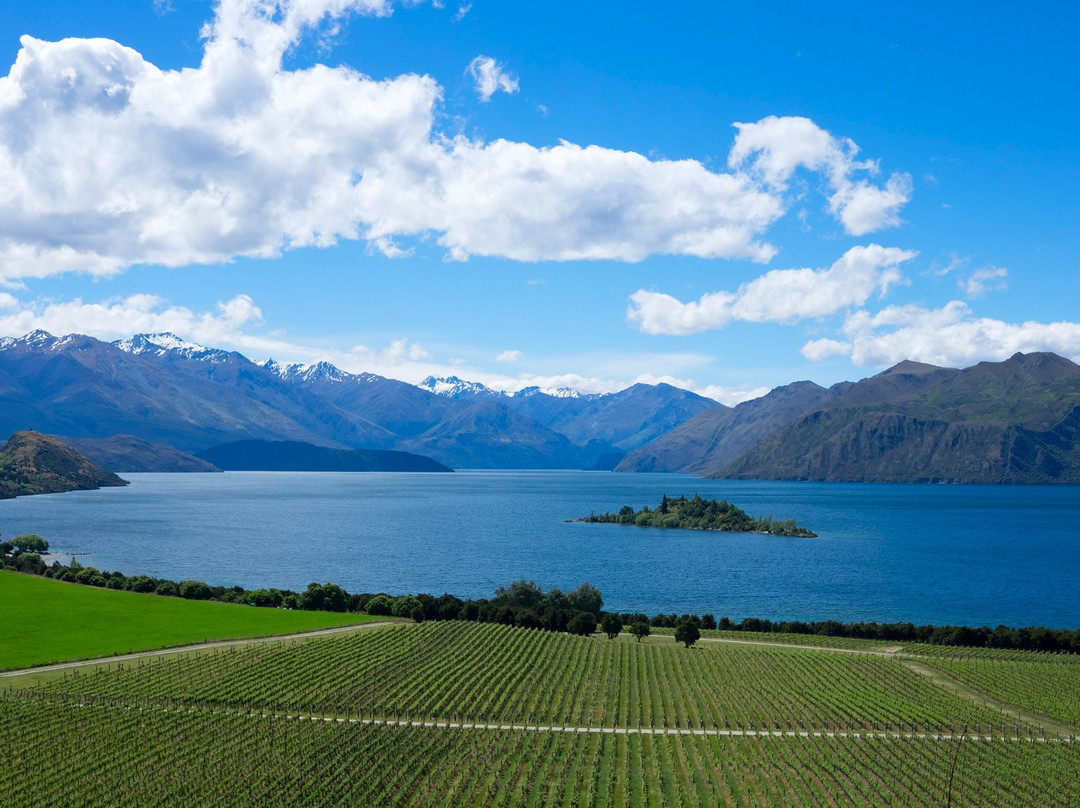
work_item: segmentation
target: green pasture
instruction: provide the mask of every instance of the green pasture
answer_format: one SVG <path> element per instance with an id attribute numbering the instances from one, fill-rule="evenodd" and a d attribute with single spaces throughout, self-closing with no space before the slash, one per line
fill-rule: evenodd
<path id="1" fill-rule="evenodd" d="M 285 634 L 377 620 L 365 615 L 277 610 L 102 589 L 0 570 L 0 670 L 34 666 L 216 640 Z"/>

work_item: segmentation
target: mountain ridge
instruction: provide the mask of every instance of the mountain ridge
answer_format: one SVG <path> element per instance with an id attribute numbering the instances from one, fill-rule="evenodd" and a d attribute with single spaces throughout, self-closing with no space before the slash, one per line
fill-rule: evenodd
<path id="1" fill-rule="evenodd" d="M 516 394 L 449 398 L 407 383 L 368 373 L 352 374 L 325 362 L 291 366 L 271 360 L 256 363 L 241 354 L 188 342 L 171 333 L 140 334 L 110 343 L 78 334 L 59 337 L 38 330 L 20 338 L 4 337 L 0 345 L 0 432 L 31 428 L 77 440 L 101 440 L 122 435 L 192 453 L 236 440 L 290 440 L 337 449 L 403 450 L 430 456 L 447 466 L 529 468 L 588 467 L 621 444 L 643 442 L 713 402 L 667 386 L 654 390 L 657 401 L 683 401 L 655 425 L 648 423 L 657 403 L 636 401 L 634 396 L 601 396 L 528 388 Z M 581 415 L 582 407 L 593 407 L 608 420 L 603 440 L 593 439 L 575 417 L 595 417 L 593 410 Z M 560 431 L 575 429 L 585 438 L 573 441 Z M 500 410 L 473 407 L 481 399 Z M 553 418 L 561 419 L 559 428 L 552 428 Z"/>

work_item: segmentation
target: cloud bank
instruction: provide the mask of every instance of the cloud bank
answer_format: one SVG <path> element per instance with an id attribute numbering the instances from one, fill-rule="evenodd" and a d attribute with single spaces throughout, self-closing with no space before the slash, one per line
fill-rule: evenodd
<path id="1" fill-rule="evenodd" d="M 849 356 L 856 365 L 878 367 L 889 366 L 906 359 L 944 366 L 964 367 L 980 361 L 1001 361 L 1018 352 L 1051 351 L 1073 359 L 1080 359 L 1080 323 L 1064 322 L 1043 323 L 1032 321 L 1016 324 L 990 318 L 976 317 L 966 303 L 953 300 L 938 310 L 912 305 L 887 307 L 876 313 L 857 311 L 847 317 L 842 328 L 844 340 L 821 339 L 807 342 L 801 351 L 807 359 L 817 361 L 833 356 Z"/>
<path id="2" fill-rule="evenodd" d="M 389 15 L 390 0 L 221 0 L 203 32 L 205 50 L 199 67 L 162 71 L 131 49 L 108 39 L 67 39 L 52 43 L 24 36 L 15 62 L 0 88 L 0 284 L 76 271 L 108 276 L 136 264 L 178 266 L 277 256 L 284 250 L 361 239 L 390 256 L 409 252 L 402 240 L 433 240 L 454 260 L 488 255 L 520 261 L 591 259 L 638 261 L 655 254 L 770 261 L 777 249 L 762 237 L 788 206 L 787 183 L 799 167 L 824 175 L 829 210 L 851 235 L 894 225 L 911 189 L 906 175 L 894 174 L 880 187 L 869 180 L 879 171 L 873 161 L 856 161 L 856 144 L 835 137 L 804 118 L 771 118 L 739 126 L 727 172 L 713 172 L 695 160 L 652 160 L 640 154 L 565 142 L 547 148 L 499 139 L 489 142 L 445 136 L 434 127 L 443 89 L 432 77 L 409 74 L 378 81 L 347 67 L 283 69 L 283 58 L 299 41 L 328 34 L 349 14 Z M 494 61 L 474 63 L 481 98 L 517 85 Z"/>
<path id="3" fill-rule="evenodd" d="M 641 289 L 632 295 L 627 317 L 644 333 L 682 335 L 723 327 L 734 321 L 783 323 L 829 315 L 865 303 L 874 294 L 885 295 L 891 286 L 904 280 L 898 265 L 917 256 L 916 252 L 873 245 L 852 247 L 828 269 L 791 269 L 773 270 L 742 286 L 735 292 L 720 291 L 705 294 L 697 301 L 684 303 L 666 294 Z"/>

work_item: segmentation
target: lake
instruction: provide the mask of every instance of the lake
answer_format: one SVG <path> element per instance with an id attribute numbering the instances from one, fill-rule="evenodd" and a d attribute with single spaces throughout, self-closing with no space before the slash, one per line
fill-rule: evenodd
<path id="1" fill-rule="evenodd" d="M 112 570 L 223 585 L 303 589 L 309 581 L 334 582 L 351 592 L 428 593 L 488 598 L 497 586 L 522 578 L 567 590 L 586 580 L 602 590 L 608 610 L 714 613 L 716 617 L 859 621 L 865 620 L 1077 628 L 1080 619 L 1080 489 L 1066 486 L 1005 487 L 724 481 L 669 474 L 621 474 L 573 471 L 460 471 L 453 474 L 326 473 L 128 474 L 129 487 L 0 501 L 0 529 L 6 539 L 25 533 L 41 533 L 55 550 L 76 553 L 81 563 Z M 566 520 L 627 505 L 655 507 L 664 494 L 725 498 L 755 516 L 792 518 L 820 535 L 813 539 L 586 524 Z"/>

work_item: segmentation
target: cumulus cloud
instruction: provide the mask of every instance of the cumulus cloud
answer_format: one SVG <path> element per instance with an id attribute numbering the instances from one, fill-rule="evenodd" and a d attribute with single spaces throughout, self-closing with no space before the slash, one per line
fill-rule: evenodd
<path id="1" fill-rule="evenodd" d="M 705 294 L 697 301 L 684 303 L 669 295 L 641 289 L 632 295 L 627 317 L 643 332 L 653 334 L 686 334 L 723 327 L 733 320 L 752 322 L 792 322 L 800 319 L 826 316 L 865 303 L 873 294 L 885 295 L 890 287 L 904 280 L 898 265 L 916 256 L 916 252 L 873 245 L 852 247 L 828 269 L 789 269 L 773 270 L 739 287 L 736 292 L 719 291 Z"/>
<path id="2" fill-rule="evenodd" d="M 491 256 L 523 261 L 593 259 L 639 261 L 654 253 L 769 261 L 777 251 L 762 235 L 785 212 L 785 186 L 797 166 L 826 173 L 836 213 L 852 234 L 892 223 L 907 194 L 900 174 L 878 189 L 860 175 L 877 167 L 853 160 L 857 148 L 803 119 L 772 118 L 739 127 L 729 172 L 713 172 L 695 160 L 651 160 L 640 154 L 565 142 L 543 149 L 525 143 L 447 138 L 434 127 L 443 90 L 430 76 L 407 74 L 378 81 L 345 66 L 284 70 L 282 57 L 305 38 L 331 37 L 347 14 L 387 15 L 393 11 L 391 0 L 220 0 L 205 30 L 202 62 L 197 67 L 162 71 L 133 50 L 108 39 L 68 39 L 53 43 L 23 36 L 16 62 L 0 84 L 0 284 L 16 287 L 21 280 L 75 271 L 107 276 L 139 263 L 170 266 L 278 256 L 284 250 L 362 239 L 389 256 L 408 255 L 407 239 L 434 239 L 452 259 Z M 510 80 L 496 64 L 481 87 L 508 90 Z"/>
<path id="3" fill-rule="evenodd" d="M 522 352 L 519 350 L 506 350 L 495 357 L 495 362 L 510 364 L 518 362 L 522 356 Z"/>
<path id="4" fill-rule="evenodd" d="M 519 83 L 517 78 L 505 70 L 494 58 L 483 55 L 479 55 L 472 60 L 466 71 L 474 80 L 476 90 L 482 102 L 488 102 L 497 90 L 512 94 L 519 90 Z"/>
<path id="5" fill-rule="evenodd" d="M 876 161 L 854 159 L 860 149 L 851 139 L 835 137 L 807 118 L 769 116 L 755 123 L 735 123 L 738 133 L 728 160 L 730 168 L 748 171 L 776 191 L 784 191 L 798 168 L 803 168 L 823 173 L 829 189 L 828 208 L 850 235 L 857 236 L 900 224 L 899 209 L 909 201 L 913 190 L 911 176 L 905 173 L 893 173 L 881 188 L 858 174 L 878 175 L 881 171 Z"/>
<path id="6" fill-rule="evenodd" d="M 817 360 L 834 355 L 849 355 L 856 365 L 882 367 L 907 359 L 945 366 L 965 366 L 984 360 L 1000 361 L 1018 352 L 1050 351 L 1075 359 L 1080 357 L 1080 323 L 1064 321 L 1048 323 L 1032 321 L 1016 324 L 994 319 L 974 316 L 969 306 L 961 301 L 951 301 L 942 308 L 932 309 L 913 305 L 888 307 L 876 313 L 861 311 L 850 314 L 842 328 L 846 341 L 818 340 L 807 343 L 802 352 L 808 359 Z"/>

